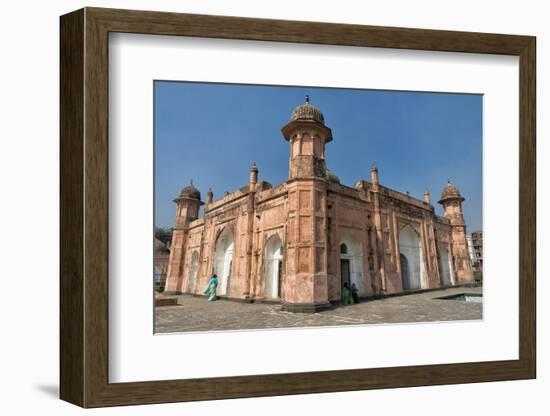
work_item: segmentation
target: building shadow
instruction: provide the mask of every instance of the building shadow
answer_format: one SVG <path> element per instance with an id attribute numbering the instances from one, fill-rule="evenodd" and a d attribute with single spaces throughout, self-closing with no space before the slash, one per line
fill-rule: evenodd
<path id="1" fill-rule="evenodd" d="M 57 399 L 59 398 L 59 387 L 60 386 L 56 385 L 38 384 L 40 385 L 35 385 L 36 390 L 37 390 L 50 397 Z"/>

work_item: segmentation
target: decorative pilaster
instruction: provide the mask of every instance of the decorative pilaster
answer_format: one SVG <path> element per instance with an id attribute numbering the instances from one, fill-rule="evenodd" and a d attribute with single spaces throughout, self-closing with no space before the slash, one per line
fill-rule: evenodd
<path id="1" fill-rule="evenodd" d="M 373 215 L 374 233 L 376 252 L 376 258 L 375 262 L 377 269 L 377 273 L 380 278 L 380 295 L 385 295 L 387 292 L 387 286 L 385 264 L 385 258 L 383 242 L 382 221 L 380 202 L 380 193 L 378 170 L 377 166 L 373 165 L 371 168 L 372 196 L 373 208 Z"/>
<path id="2" fill-rule="evenodd" d="M 254 226 L 255 204 L 256 186 L 258 178 L 258 168 L 254 162 L 250 169 L 249 184 L 249 191 L 247 197 L 247 204 L 246 208 L 247 212 L 247 219 L 245 243 L 246 245 L 246 255 L 245 272 L 246 280 L 243 295 L 245 299 L 249 299 L 251 296 L 252 279 L 256 276 L 252 272 L 253 242 L 254 242 Z"/>

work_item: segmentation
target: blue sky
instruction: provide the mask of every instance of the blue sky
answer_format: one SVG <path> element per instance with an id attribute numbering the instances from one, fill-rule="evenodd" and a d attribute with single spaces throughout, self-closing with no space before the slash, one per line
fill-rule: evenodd
<path id="1" fill-rule="evenodd" d="M 482 96 L 478 95 L 302 87 L 289 87 L 156 81 L 154 85 L 155 93 L 155 225 L 165 227 L 173 226 L 175 211 L 174 199 L 191 178 L 204 199 L 209 188 L 214 191 L 214 199 L 247 184 L 250 165 L 255 161 L 259 169 L 259 178 L 275 185 L 287 180 L 288 170 L 289 146 L 281 134 L 281 127 L 288 122 L 293 109 L 304 102 L 304 96 L 309 93 L 311 103 L 323 112 L 326 124 L 333 130 L 333 141 L 326 145 L 326 166 L 336 173 L 344 185 L 353 186 L 358 179 L 370 180 L 370 168 L 374 162 L 379 168 L 380 184 L 422 199 L 425 190 L 429 189 L 437 214 L 442 215 L 441 206 L 436 203 L 448 178 L 459 188 L 466 200 L 463 205 L 468 232 L 482 228 Z"/>

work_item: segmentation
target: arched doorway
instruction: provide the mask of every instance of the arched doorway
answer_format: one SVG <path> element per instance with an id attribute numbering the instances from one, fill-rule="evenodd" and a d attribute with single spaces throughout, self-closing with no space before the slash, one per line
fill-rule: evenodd
<path id="1" fill-rule="evenodd" d="M 363 271 L 363 261 L 362 244 L 355 236 L 347 236 L 342 239 L 340 246 L 340 263 L 341 285 L 343 289 L 344 283 L 348 283 L 350 290 L 354 283 L 357 288 L 359 298 L 366 295 L 364 286 Z"/>
<path id="2" fill-rule="evenodd" d="M 282 264 L 283 258 L 282 248 L 283 248 L 282 242 L 278 235 L 272 235 L 267 241 L 265 245 L 264 258 L 264 287 L 263 296 L 267 299 L 281 299 L 281 294 Z"/>
<path id="3" fill-rule="evenodd" d="M 447 248 L 443 245 L 439 245 L 440 263 L 441 270 L 442 276 L 441 275 L 442 281 L 442 285 L 445 287 L 452 286 L 452 269 L 450 261 L 450 257 L 449 257 Z"/>
<path id="4" fill-rule="evenodd" d="M 233 252 L 234 239 L 233 234 L 228 228 L 224 228 L 218 237 L 215 248 L 214 271 L 218 276 L 219 282 L 217 293 L 220 295 L 225 295 L 228 293 L 229 283 L 231 273 Z"/>
<path id="5" fill-rule="evenodd" d="M 420 238 L 414 229 L 411 226 L 407 225 L 399 231 L 399 244 L 402 281 L 404 290 L 416 290 L 422 288 L 422 258 Z"/>
<path id="6" fill-rule="evenodd" d="M 195 251 L 192 255 L 188 278 L 188 283 L 187 290 L 190 294 L 195 292 L 196 282 L 196 278 L 198 270 L 198 253 Z"/>

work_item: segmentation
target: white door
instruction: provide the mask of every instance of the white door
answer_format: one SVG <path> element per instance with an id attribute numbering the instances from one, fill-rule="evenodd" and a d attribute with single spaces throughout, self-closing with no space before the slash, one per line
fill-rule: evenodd
<path id="1" fill-rule="evenodd" d="M 215 248 L 214 273 L 218 275 L 218 279 L 219 283 L 217 291 L 218 295 L 226 295 L 229 291 L 229 282 L 231 273 L 234 241 L 232 232 L 229 229 L 225 228 L 218 237 Z"/>
<path id="2" fill-rule="evenodd" d="M 223 260 L 223 267 L 220 289 L 218 293 L 221 295 L 226 295 L 228 292 L 229 281 L 231 273 L 232 266 L 233 246 L 232 242 L 229 247 L 226 249 L 225 254 Z"/>
<path id="3" fill-rule="evenodd" d="M 448 252 L 447 249 L 440 245 L 440 255 L 441 265 L 442 279 L 442 283 L 444 287 L 450 286 L 452 285 L 451 276 L 451 271 Z"/>
<path id="4" fill-rule="evenodd" d="M 283 257 L 282 252 L 282 242 L 278 236 L 276 235 L 270 237 L 265 246 L 264 269 L 264 297 L 267 299 L 278 299 L 280 296 L 280 282 L 281 278 L 280 274 L 282 261 Z"/>

